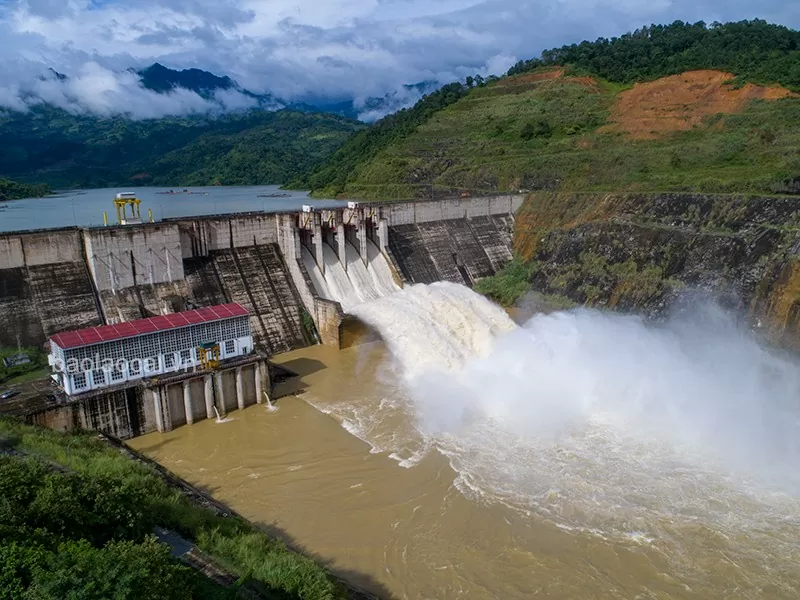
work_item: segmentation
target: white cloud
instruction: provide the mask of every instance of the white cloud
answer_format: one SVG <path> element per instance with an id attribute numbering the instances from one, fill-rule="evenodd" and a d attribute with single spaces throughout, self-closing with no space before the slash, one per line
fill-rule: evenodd
<path id="1" fill-rule="evenodd" d="M 63 108 L 107 114 L 124 113 L 138 118 L 252 106 L 253 99 L 231 90 L 209 101 L 181 89 L 163 97 L 144 90 L 126 68 L 141 68 L 157 61 L 171 68 L 200 68 L 232 77 L 249 90 L 291 100 L 314 96 L 364 98 L 394 93 L 405 94 L 402 84 L 433 80 L 445 82 L 474 73 L 500 73 L 519 58 L 535 57 L 543 48 L 620 33 L 648 23 L 680 20 L 735 20 L 758 17 L 796 27 L 800 24 L 800 3 L 781 0 L 764 0 L 755 7 L 751 0 L 326 0 L 0 0 L 0 107 L 18 110 L 30 104 L 32 93 Z M 70 76 L 67 81 L 37 79 L 50 67 Z"/>

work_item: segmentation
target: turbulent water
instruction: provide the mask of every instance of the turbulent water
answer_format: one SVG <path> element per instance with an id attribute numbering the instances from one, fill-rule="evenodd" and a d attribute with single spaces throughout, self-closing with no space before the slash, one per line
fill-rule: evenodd
<path id="1" fill-rule="evenodd" d="M 660 325 L 650 325 L 638 318 L 585 310 L 539 315 L 518 327 L 499 308 L 461 285 L 439 283 L 413 286 L 347 308 L 380 332 L 389 354 L 368 345 L 342 354 L 352 361 L 329 372 L 310 376 L 305 399 L 370 445 L 372 455 L 390 458 L 395 466 L 370 467 L 350 492 L 364 521 L 371 523 L 384 555 L 348 562 L 325 533 L 304 533 L 348 566 L 368 572 L 403 597 L 527 598 L 537 592 L 553 597 L 800 598 L 800 370 L 794 360 L 764 349 L 729 317 L 714 307 L 700 307 Z M 337 458 L 314 470 L 316 485 L 336 489 Z M 404 500 L 387 502 L 384 487 L 361 491 L 379 479 Z M 347 509 L 330 505 L 325 510 L 344 522 Z M 397 471 L 393 479 L 383 480 L 383 469 Z M 442 472 L 441 461 L 449 466 L 450 478 Z"/>
<path id="2" fill-rule="evenodd" d="M 435 448 L 450 458 L 467 493 L 486 494 L 542 511 L 566 525 L 600 528 L 608 534 L 657 535 L 657 519 L 692 521 L 700 517 L 726 528 L 798 522 L 796 510 L 800 487 L 800 375 L 796 364 L 767 352 L 722 313 L 710 307 L 692 317 L 677 319 L 662 327 L 649 327 L 640 319 L 585 310 L 538 316 L 516 329 L 500 310 L 461 286 L 443 283 L 413 287 L 393 296 L 357 308 L 355 312 L 382 332 L 410 390 L 410 402 L 406 407 L 426 448 Z M 748 505 L 748 514 L 738 516 L 732 507 Z"/>

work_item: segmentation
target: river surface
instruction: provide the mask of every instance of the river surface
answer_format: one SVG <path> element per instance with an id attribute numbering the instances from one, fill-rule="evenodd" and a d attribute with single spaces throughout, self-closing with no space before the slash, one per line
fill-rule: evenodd
<path id="1" fill-rule="evenodd" d="M 230 414 L 230 422 L 203 421 L 165 434 L 150 434 L 129 443 L 191 482 L 207 489 L 252 521 L 273 529 L 330 564 L 332 569 L 393 597 L 450 599 L 597 598 L 643 599 L 800 598 L 800 504 L 797 481 L 798 443 L 797 368 L 769 355 L 736 331 L 677 325 L 652 329 L 636 319 L 579 311 L 534 316 L 523 328 L 511 325 L 464 291 L 425 286 L 391 296 L 394 306 L 413 306 L 402 319 L 384 299 L 359 313 L 387 338 L 338 351 L 320 345 L 274 358 L 302 376 L 280 384 L 277 412 L 258 405 Z M 435 317 L 420 331 L 422 296 Z M 461 360 L 470 338 L 477 351 Z M 382 315 L 397 335 L 387 335 Z M 436 322 L 450 333 L 445 340 Z"/>
<path id="2" fill-rule="evenodd" d="M 319 208 L 334 206 L 346 206 L 346 202 L 334 200 L 309 199 L 307 192 L 280 190 L 278 186 L 217 186 L 178 188 L 148 187 L 112 188 L 64 191 L 50 197 L 0 202 L 0 232 L 73 226 L 103 226 L 103 212 L 107 212 L 110 225 L 117 221 L 113 200 L 117 193 L 133 191 L 141 201 L 141 214 L 144 221 L 148 219 L 148 209 L 152 210 L 154 220 L 176 217 L 196 216 L 253 211 L 275 212 L 298 209 L 304 204 L 311 204 Z M 281 197 L 261 197 L 270 194 L 286 194 Z M 164 192 L 177 192 L 172 195 Z"/>

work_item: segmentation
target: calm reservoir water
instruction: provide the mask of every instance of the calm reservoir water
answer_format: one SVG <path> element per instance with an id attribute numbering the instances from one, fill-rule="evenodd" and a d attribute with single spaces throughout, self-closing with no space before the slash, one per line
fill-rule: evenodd
<path id="1" fill-rule="evenodd" d="M 71 226 L 103 226 L 103 211 L 107 212 L 110 224 L 115 224 L 116 216 L 113 200 L 117 193 L 132 191 L 142 200 L 141 211 L 143 220 L 147 220 L 148 209 L 152 209 L 154 220 L 176 217 L 208 215 L 252 211 L 276 212 L 297 209 L 306 203 L 319 208 L 347 205 L 343 201 L 308 198 L 307 192 L 280 190 L 278 186 L 248 186 L 224 187 L 161 188 L 157 187 L 113 188 L 67 191 L 45 198 L 0 202 L 0 231 L 14 231 Z M 270 194 L 287 194 L 281 197 L 259 197 Z M 179 193 L 165 194 L 171 190 Z"/>

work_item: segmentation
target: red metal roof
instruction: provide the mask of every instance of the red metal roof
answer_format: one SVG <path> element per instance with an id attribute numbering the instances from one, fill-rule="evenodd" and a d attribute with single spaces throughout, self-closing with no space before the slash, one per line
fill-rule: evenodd
<path id="1" fill-rule="evenodd" d="M 69 349 L 122 339 L 150 333 L 235 317 L 246 316 L 250 313 L 238 303 L 231 303 L 153 317 L 131 321 L 61 333 L 52 336 L 50 340 L 63 349 Z"/>

